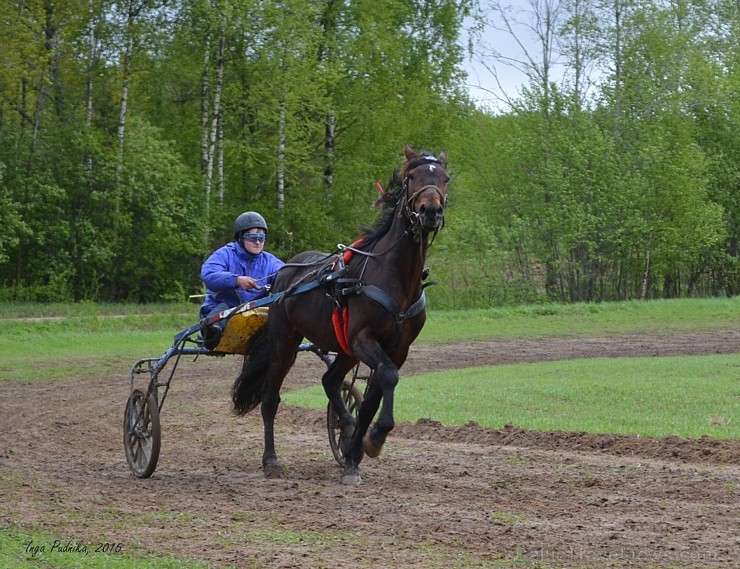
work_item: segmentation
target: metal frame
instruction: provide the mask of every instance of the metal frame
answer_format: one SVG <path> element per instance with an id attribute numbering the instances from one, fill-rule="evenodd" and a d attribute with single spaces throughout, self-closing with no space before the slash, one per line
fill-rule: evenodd
<path id="1" fill-rule="evenodd" d="M 158 429 L 156 434 L 152 433 L 145 438 L 156 437 L 156 452 L 152 452 L 146 469 L 139 471 L 132 465 L 129 455 L 130 446 L 127 442 L 134 438 L 139 439 L 143 437 L 141 425 L 148 408 L 153 420 L 156 413 L 157 426 L 160 420 L 159 416 L 181 358 L 185 356 L 193 356 L 224 357 L 227 353 L 208 349 L 203 344 L 203 332 L 208 326 L 237 314 L 270 304 L 280 298 L 279 294 L 240 305 L 204 319 L 176 335 L 172 346 L 161 357 L 142 358 L 133 364 L 130 374 L 130 393 L 127 406 L 129 415 L 125 415 L 124 443 L 130 468 L 138 478 L 148 478 L 156 467 L 161 441 Z M 354 385 L 358 379 L 365 379 L 369 382 L 372 372 L 367 376 L 358 376 L 359 362 L 353 370 L 351 378 L 345 378 L 343 388 L 346 399 L 353 398 L 356 410 L 363 398 Z M 332 451 L 337 462 L 343 465 L 343 457 L 339 448 L 339 434 L 333 431 L 334 414 L 330 402 L 327 411 L 327 423 Z M 136 377 L 148 373 L 149 381 L 146 391 L 138 389 L 144 396 L 142 401 L 147 402 L 152 398 L 157 411 L 144 404 L 137 406 L 132 404 L 136 390 Z M 299 345 L 298 351 L 315 353 L 328 367 L 333 363 L 335 355 L 324 351 L 312 343 L 306 342 Z M 160 375 L 174 357 L 174 360 L 164 381 L 160 381 Z M 314 287 L 316 283 L 309 283 L 298 288 L 296 292 L 302 292 Z M 138 417 L 134 408 L 140 408 Z M 160 398 L 160 387 L 164 389 Z"/>

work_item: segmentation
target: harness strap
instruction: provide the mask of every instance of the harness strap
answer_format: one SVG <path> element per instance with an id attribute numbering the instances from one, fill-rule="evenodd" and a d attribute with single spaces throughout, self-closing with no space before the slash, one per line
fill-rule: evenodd
<path id="1" fill-rule="evenodd" d="M 363 285 L 359 291 L 380 304 L 396 319 L 398 325 L 408 318 L 412 318 L 420 313 L 426 307 L 426 297 L 423 289 L 420 296 L 404 313 L 400 312 L 397 302 L 385 291 L 373 285 Z"/>
<path id="2" fill-rule="evenodd" d="M 411 305 L 403 315 L 407 319 L 412 318 L 420 313 L 426 306 L 426 296 L 423 290 L 419 298 L 415 303 Z"/>
<path id="3" fill-rule="evenodd" d="M 365 254 L 365 252 L 358 249 L 357 248 L 364 239 L 364 237 L 361 237 L 348 246 L 339 245 L 340 250 L 343 250 L 344 252 L 342 256 L 343 261 L 347 264 L 349 263 L 354 253 L 355 252 Z"/>
<path id="4" fill-rule="evenodd" d="M 397 339 L 400 326 L 406 319 L 415 317 L 426 307 L 426 296 L 423 290 L 419 298 L 403 313 L 400 312 L 397 302 L 385 291 L 373 285 L 360 285 L 357 292 L 363 293 L 380 304 L 394 317 L 396 325 L 396 339 Z M 351 355 L 348 338 L 348 306 L 336 306 L 332 314 L 332 322 L 336 338 L 341 348 L 346 354 Z"/>

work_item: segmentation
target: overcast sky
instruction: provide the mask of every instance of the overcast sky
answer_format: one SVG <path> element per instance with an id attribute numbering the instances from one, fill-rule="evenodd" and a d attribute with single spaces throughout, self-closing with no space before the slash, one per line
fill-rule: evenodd
<path id="1" fill-rule="evenodd" d="M 468 89 L 471 95 L 481 106 L 496 110 L 506 110 L 506 106 L 501 99 L 517 97 L 522 86 L 528 83 L 526 75 L 514 66 L 498 62 L 485 55 L 493 49 L 503 57 L 521 61 L 525 59 L 524 48 L 537 60 L 541 47 L 533 32 L 526 24 L 533 20 L 531 0 L 501 0 L 501 4 L 507 8 L 516 38 L 506 31 L 499 30 L 487 25 L 480 41 L 475 44 L 475 52 L 472 60 L 466 59 L 464 67 L 468 74 Z M 468 38 L 467 31 L 474 23 L 469 19 L 466 23 L 466 29 L 461 39 L 466 45 Z M 499 82 L 480 60 L 484 59 L 488 66 L 495 69 Z M 562 69 L 556 67 L 553 71 L 562 73 Z M 492 16 L 492 11 L 488 9 L 488 15 Z"/>

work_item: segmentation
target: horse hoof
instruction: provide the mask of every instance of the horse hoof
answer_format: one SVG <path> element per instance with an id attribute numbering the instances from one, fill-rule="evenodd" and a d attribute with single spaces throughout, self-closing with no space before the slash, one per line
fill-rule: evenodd
<path id="1" fill-rule="evenodd" d="M 363 438 L 363 450 L 366 455 L 371 458 L 376 458 L 380 455 L 382 448 L 382 444 L 380 445 L 373 441 L 369 434 Z"/>
<path id="2" fill-rule="evenodd" d="M 270 479 L 277 479 L 282 477 L 283 471 L 282 467 L 278 464 L 272 464 L 268 465 L 263 465 L 263 471 L 265 478 Z"/>
<path id="3" fill-rule="evenodd" d="M 352 486 L 356 487 L 362 484 L 362 478 L 358 472 L 353 472 L 349 473 L 343 473 L 341 480 L 341 484 L 347 486 Z"/>

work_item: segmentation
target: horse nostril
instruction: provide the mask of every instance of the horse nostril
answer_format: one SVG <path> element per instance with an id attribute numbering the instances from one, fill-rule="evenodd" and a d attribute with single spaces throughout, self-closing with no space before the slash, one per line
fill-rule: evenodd
<path id="1" fill-rule="evenodd" d="M 423 216 L 428 215 L 432 215 L 438 218 L 442 218 L 444 214 L 444 207 L 441 205 L 421 204 L 419 208 L 418 215 Z"/>

